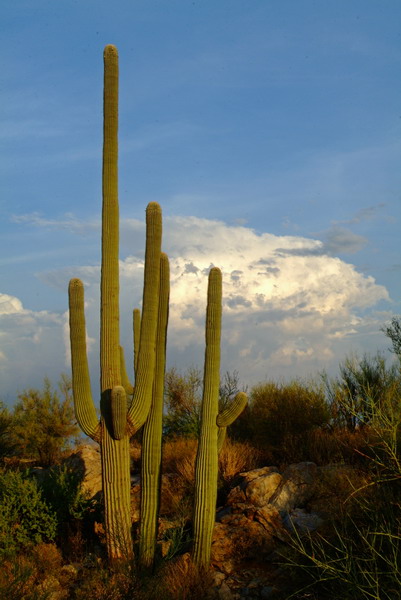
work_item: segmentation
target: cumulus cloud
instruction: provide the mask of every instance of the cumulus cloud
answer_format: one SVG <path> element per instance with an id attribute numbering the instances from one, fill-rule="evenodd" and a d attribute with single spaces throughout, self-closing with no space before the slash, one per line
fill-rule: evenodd
<path id="1" fill-rule="evenodd" d="M 24 308 L 22 302 L 16 297 L 0 293 L 0 343 L 2 350 L 0 357 L 0 370 L 3 382 L 2 393 L 6 395 L 16 393 L 27 387 L 40 387 L 45 376 L 58 376 L 65 369 L 64 358 L 64 346 L 62 334 L 62 329 L 65 318 L 60 314 L 48 311 L 32 311 Z"/>
<path id="2" fill-rule="evenodd" d="M 171 295 L 168 340 L 168 364 L 178 366 L 201 365 L 203 360 L 207 278 L 210 266 L 218 266 L 223 272 L 223 306 L 222 369 L 238 369 L 243 380 L 252 383 L 266 377 L 294 376 L 313 372 L 337 364 L 349 349 L 349 342 L 380 328 L 372 313 L 379 302 L 389 300 L 387 290 L 375 282 L 373 278 L 359 273 L 353 265 L 325 253 L 323 241 L 295 236 L 277 236 L 267 233 L 258 233 L 247 227 L 193 217 L 167 217 L 164 221 L 163 249 L 169 254 L 171 274 Z M 55 336 L 68 348 L 68 329 L 65 316 L 45 312 L 35 313 L 24 309 L 18 299 L 3 295 L 3 316 L 11 319 L 18 334 L 15 344 L 27 335 L 31 346 L 45 348 L 38 343 L 53 334 L 53 352 Z M 143 279 L 143 250 L 140 254 L 136 251 L 120 260 L 121 338 L 125 348 L 132 348 L 132 308 L 140 305 Z M 98 339 L 99 315 L 99 267 L 83 266 L 79 268 L 43 274 L 42 279 L 65 288 L 67 279 L 73 276 L 81 277 L 85 282 L 87 324 L 89 336 Z M 97 344 L 90 343 L 89 358 L 93 369 L 98 360 Z M 138 233 L 138 222 L 123 221 L 122 228 L 129 236 L 130 228 Z M 30 320 L 30 327 L 24 329 L 19 320 Z M 59 346 L 58 354 L 65 354 Z M 34 337 L 38 331 L 40 340 Z M 129 353 L 127 363 L 132 361 Z"/>

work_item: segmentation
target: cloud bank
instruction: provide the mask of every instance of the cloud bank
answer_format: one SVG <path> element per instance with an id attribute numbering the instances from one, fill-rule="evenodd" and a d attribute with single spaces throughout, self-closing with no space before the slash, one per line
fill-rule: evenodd
<path id="1" fill-rule="evenodd" d="M 168 364 L 183 367 L 193 364 L 202 365 L 204 348 L 204 325 L 206 305 L 207 276 L 211 266 L 218 266 L 223 272 L 223 306 L 222 369 L 238 370 L 242 381 L 252 384 L 266 377 L 297 376 L 336 366 L 356 339 L 362 348 L 381 325 L 373 315 L 379 302 L 389 300 L 388 291 L 371 277 L 358 272 L 354 266 L 331 255 L 323 241 L 295 236 L 279 236 L 259 232 L 243 226 L 232 226 L 220 221 L 189 217 L 166 217 L 164 221 L 163 249 L 169 254 L 171 273 L 171 295 L 168 340 Z M 19 299 L 2 294 L 0 306 L 2 349 L 0 364 L 9 389 L 19 390 L 34 380 L 33 374 L 48 375 L 55 381 L 60 373 L 67 370 L 69 362 L 67 314 L 25 310 Z M 69 278 L 76 275 L 84 280 L 86 292 L 86 313 L 93 387 L 97 386 L 98 341 L 100 269 L 97 265 L 83 265 L 41 274 L 41 279 L 66 290 Z M 127 255 L 120 261 L 121 337 L 129 358 L 132 346 L 131 310 L 141 302 L 143 271 L 143 255 L 138 253 Z M 124 220 L 121 227 L 127 240 L 131 231 L 136 238 L 135 250 L 144 239 L 144 225 L 134 220 Z"/>

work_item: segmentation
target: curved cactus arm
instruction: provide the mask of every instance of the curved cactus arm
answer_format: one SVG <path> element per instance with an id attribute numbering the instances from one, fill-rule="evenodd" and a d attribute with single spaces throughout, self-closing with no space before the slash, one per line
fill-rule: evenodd
<path id="1" fill-rule="evenodd" d="M 206 312 L 206 342 L 203 393 L 201 415 L 201 429 L 196 460 L 195 481 L 195 497 L 193 527 L 194 538 L 193 555 L 194 562 L 200 567 L 208 568 L 210 562 L 211 544 L 215 517 L 217 494 L 218 460 L 217 446 L 218 428 L 216 422 L 218 411 L 218 405 L 220 374 L 220 349 L 222 306 L 222 278 L 221 271 L 217 268 L 212 268 L 209 274 L 207 311 Z"/>
<path id="2" fill-rule="evenodd" d="M 116 386 L 111 390 L 110 402 L 111 418 L 112 430 L 110 433 L 115 440 L 120 440 L 125 436 L 127 424 L 127 401 L 125 389 L 121 386 Z"/>
<path id="3" fill-rule="evenodd" d="M 225 427 L 220 427 L 218 428 L 217 445 L 217 451 L 219 455 L 223 447 L 226 436 L 227 428 Z"/>
<path id="4" fill-rule="evenodd" d="M 69 312 L 70 332 L 73 390 L 75 413 L 77 421 L 84 433 L 94 440 L 99 442 L 100 438 L 100 424 L 96 412 L 91 393 L 89 372 L 86 348 L 86 332 L 84 308 L 84 289 L 82 281 L 76 278 L 70 280 L 69 287 Z"/>
<path id="5" fill-rule="evenodd" d="M 134 373 L 136 378 L 138 364 L 138 360 L 140 341 L 141 314 L 141 313 L 139 308 L 135 308 L 133 312 L 133 333 L 134 355 Z"/>
<path id="6" fill-rule="evenodd" d="M 159 304 L 156 349 L 155 375 L 153 385 L 153 396 L 151 408 L 143 430 L 141 476 L 141 514 L 139 548 L 141 566 L 147 568 L 153 567 L 156 545 L 158 514 L 160 499 L 160 477 L 161 465 L 162 429 L 166 351 L 169 298 L 169 264 L 167 255 L 162 252 L 160 262 L 160 281 Z"/>
<path id="7" fill-rule="evenodd" d="M 141 427 L 146 419 L 150 408 L 151 402 L 155 362 L 155 352 L 159 289 L 162 224 L 161 207 L 155 202 L 150 202 L 146 210 L 146 242 L 143 301 L 138 362 L 133 399 L 128 412 L 128 417 L 130 424 L 130 431 L 131 435 Z"/>
<path id="8" fill-rule="evenodd" d="M 122 385 L 125 390 L 127 396 L 132 396 L 133 394 L 133 387 L 129 380 L 127 373 L 124 353 L 124 349 L 121 345 L 119 349 L 120 351 L 120 365 L 121 381 Z"/>
<path id="9" fill-rule="evenodd" d="M 247 395 L 243 392 L 239 392 L 235 397 L 228 407 L 220 413 L 217 418 L 216 422 L 219 427 L 227 427 L 233 423 L 243 411 L 245 409 L 248 400 Z"/>

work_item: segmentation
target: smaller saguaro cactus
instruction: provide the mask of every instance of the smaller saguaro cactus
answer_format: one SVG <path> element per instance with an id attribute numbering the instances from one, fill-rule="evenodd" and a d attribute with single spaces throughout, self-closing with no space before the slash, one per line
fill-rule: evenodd
<path id="1" fill-rule="evenodd" d="M 139 546 L 140 562 L 142 567 L 149 568 L 153 566 L 156 547 L 158 511 L 159 510 L 160 498 L 161 461 L 162 445 L 162 430 L 165 368 L 166 360 L 166 338 L 168 319 L 169 295 L 169 263 L 167 255 L 162 252 L 160 266 L 160 281 L 158 322 L 156 342 L 156 354 L 155 371 L 153 385 L 152 402 L 148 416 L 143 429 L 142 444 L 141 483 L 141 516 Z M 135 335 L 135 321 L 138 317 L 138 313 L 134 313 L 134 338 L 138 337 L 138 328 Z M 137 339 L 134 339 L 134 347 L 137 343 Z"/>
<path id="2" fill-rule="evenodd" d="M 214 267 L 210 270 L 208 284 L 205 339 L 206 339 L 203 392 L 201 414 L 201 429 L 196 460 L 195 479 L 195 498 L 193 528 L 194 540 L 192 556 L 195 563 L 200 567 L 207 568 L 210 562 L 211 544 L 215 517 L 217 494 L 218 464 L 218 454 L 223 444 L 227 427 L 241 414 L 247 402 L 246 394 L 242 392 L 238 393 L 229 407 L 220 413 L 218 405 L 220 376 L 220 351 L 222 304 L 222 277 L 220 269 Z"/>

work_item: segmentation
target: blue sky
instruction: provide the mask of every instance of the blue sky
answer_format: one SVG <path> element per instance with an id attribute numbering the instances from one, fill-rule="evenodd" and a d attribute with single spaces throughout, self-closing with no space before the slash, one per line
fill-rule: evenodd
<path id="1" fill-rule="evenodd" d="M 400 250 L 401 3 L 397 0 L 227 0 L 201 1 L 171 0 L 91 1 L 4 1 L 0 10 L 2 40 L 1 107 L 0 369 L 3 401 L 12 402 L 18 391 L 68 371 L 67 287 L 70 276 L 82 276 L 86 286 L 88 331 L 93 388 L 97 390 L 101 184 L 103 46 L 114 43 L 120 54 L 120 149 L 121 283 L 122 341 L 130 355 L 130 310 L 140 302 L 145 206 L 156 199 L 163 207 L 165 248 L 172 260 L 172 300 L 167 363 L 180 367 L 202 363 L 207 268 L 213 263 L 224 271 L 223 369 L 237 369 L 243 383 L 313 374 L 325 369 L 334 374 L 345 354 L 383 351 L 390 345 L 379 329 L 392 315 L 401 313 Z"/>

